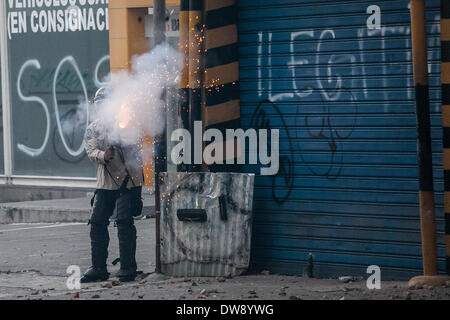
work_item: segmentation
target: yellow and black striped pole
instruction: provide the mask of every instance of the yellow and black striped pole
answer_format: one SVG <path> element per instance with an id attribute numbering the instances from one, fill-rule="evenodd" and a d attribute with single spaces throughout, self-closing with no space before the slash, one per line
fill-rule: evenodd
<path id="1" fill-rule="evenodd" d="M 238 39 L 237 21 L 238 17 L 237 6 L 236 0 L 205 0 L 205 62 L 204 85 L 204 124 L 205 128 L 215 128 L 220 130 L 224 135 L 226 129 L 235 129 L 240 127 L 240 105 Z M 212 165 L 208 168 L 212 171 L 239 171 L 239 166 Z M 235 141 L 224 141 L 224 148 L 235 147 Z"/>
<path id="2" fill-rule="evenodd" d="M 425 0 L 410 0 L 413 67 L 415 88 L 417 132 L 417 150 L 418 156 L 420 219 L 422 242 L 423 270 L 425 276 L 432 276 L 438 274 L 436 237 L 435 216 L 433 183 L 432 160 L 430 120 L 429 101 L 428 72 L 426 32 Z"/>
<path id="3" fill-rule="evenodd" d="M 446 252 L 446 271 L 449 276 L 450 274 L 450 1 L 446 0 L 441 0 L 441 86 L 442 108 L 443 143 L 444 189 L 445 232 Z"/>
<path id="4" fill-rule="evenodd" d="M 238 51 L 237 14 L 236 0 L 180 0 L 180 51 L 184 58 L 184 67 L 180 74 L 179 114 L 183 127 L 194 134 L 194 121 L 202 120 L 203 128 L 216 128 L 225 133 L 225 129 L 234 129 L 240 127 L 239 74 Z M 200 171 L 203 166 L 199 164 L 193 164 L 189 166 L 179 166 L 178 171 Z M 210 166 L 210 171 L 230 171 L 236 168 L 226 168 L 221 166 Z M 201 161 L 195 159 L 197 152 L 191 151 L 192 163 Z"/>

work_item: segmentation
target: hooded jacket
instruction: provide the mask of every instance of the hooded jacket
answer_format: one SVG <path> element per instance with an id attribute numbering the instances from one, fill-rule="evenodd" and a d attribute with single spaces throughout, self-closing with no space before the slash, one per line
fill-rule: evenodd
<path id="1" fill-rule="evenodd" d="M 143 170 L 142 153 L 139 147 L 140 144 L 116 146 L 115 155 L 110 161 L 105 161 L 105 151 L 109 146 L 114 146 L 108 138 L 107 130 L 102 124 L 99 119 L 88 125 L 84 139 L 86 152 L 89 159 L 93 162 L 98 164 L 96 189 L 116 190 L 120 188 L 127 175 L 127 169 L 130 177 L 126 187 L 129 189 L 133 187 L 143 186 L 144 181 Z"/>

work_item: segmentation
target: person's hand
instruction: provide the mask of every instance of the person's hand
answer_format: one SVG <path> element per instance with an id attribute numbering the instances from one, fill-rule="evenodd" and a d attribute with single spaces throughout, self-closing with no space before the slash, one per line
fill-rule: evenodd
<path id="1" fill-rule="evenodd" d="M 115 151 L 114 148 L 110 147 L 108 147 L 105 151 L 105 156 L 104 154 L 105 161 L 109 162 L 109 161 L 113 159 L 115 155 Z"/>

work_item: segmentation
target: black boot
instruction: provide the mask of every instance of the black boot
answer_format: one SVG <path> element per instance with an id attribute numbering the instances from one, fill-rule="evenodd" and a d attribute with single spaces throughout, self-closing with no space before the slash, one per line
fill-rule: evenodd
<path id="1" fill-rule="evenodd" d="M 104 281 L 109 278 L 109 274 L 107 271 L 106 262 L 108 254 L 109 236 L 107 228 L 107 223 L 105 224 L 95 223 L 91 222 L 91 229 L 90 233 L 91 243 L 91 255 L 92 265 L 86 272 L 81 279 L 80 282 L 84 283 L 91 282 L 100 281 Z"/>
<path id="2" fill-rule="evenodd" d="M 114 277 L 116 277 L 122 282 L 131 282 L 135 280 L 137 274 L 136 270 L 131 268 L 129 269 L 124 269 L 121 267 L 115 274 L 114 272 Z"/>
<path id="3" fill-rule="evenodd" d="M 107 280 L 109 277 L 109 273 L 108 273 L 106 268 L 102 268 L 90 267 L 84 274 L 82 278 L 80 280 L 81 283 L 85 283 L 103 281 Z"/>
<path id="4" fill-rule="evenodd" d="M 121 282 L 131 281 L 135 281 L 137 267 L 135 258 L 136 248 L 136 230 L 133 219 L 118 220 L 117 222 L 119 243 L 120 259 L 120 269 L 115 275 Z"/>

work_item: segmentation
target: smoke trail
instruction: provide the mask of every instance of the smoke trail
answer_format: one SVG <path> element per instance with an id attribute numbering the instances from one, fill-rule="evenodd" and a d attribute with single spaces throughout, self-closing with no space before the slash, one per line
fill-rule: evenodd
<path id="1" fill-rule="evenodd" d="M 95 106 L 96 116 L 107 129 L 110 140 L 123 144 L 137 144 L 145 133 L 154 137 L 161 134 L 165 128 L 165 111 L 166 107 L 165 96 L 166 88 L 176 85 L 182 59 L 177 51 L 165 43 L 156 47 L 150 52 L 133 58 L 130 72 L 122 71 L 109 76 L 111 87 L 105 100 L 100 105 Z"/>

